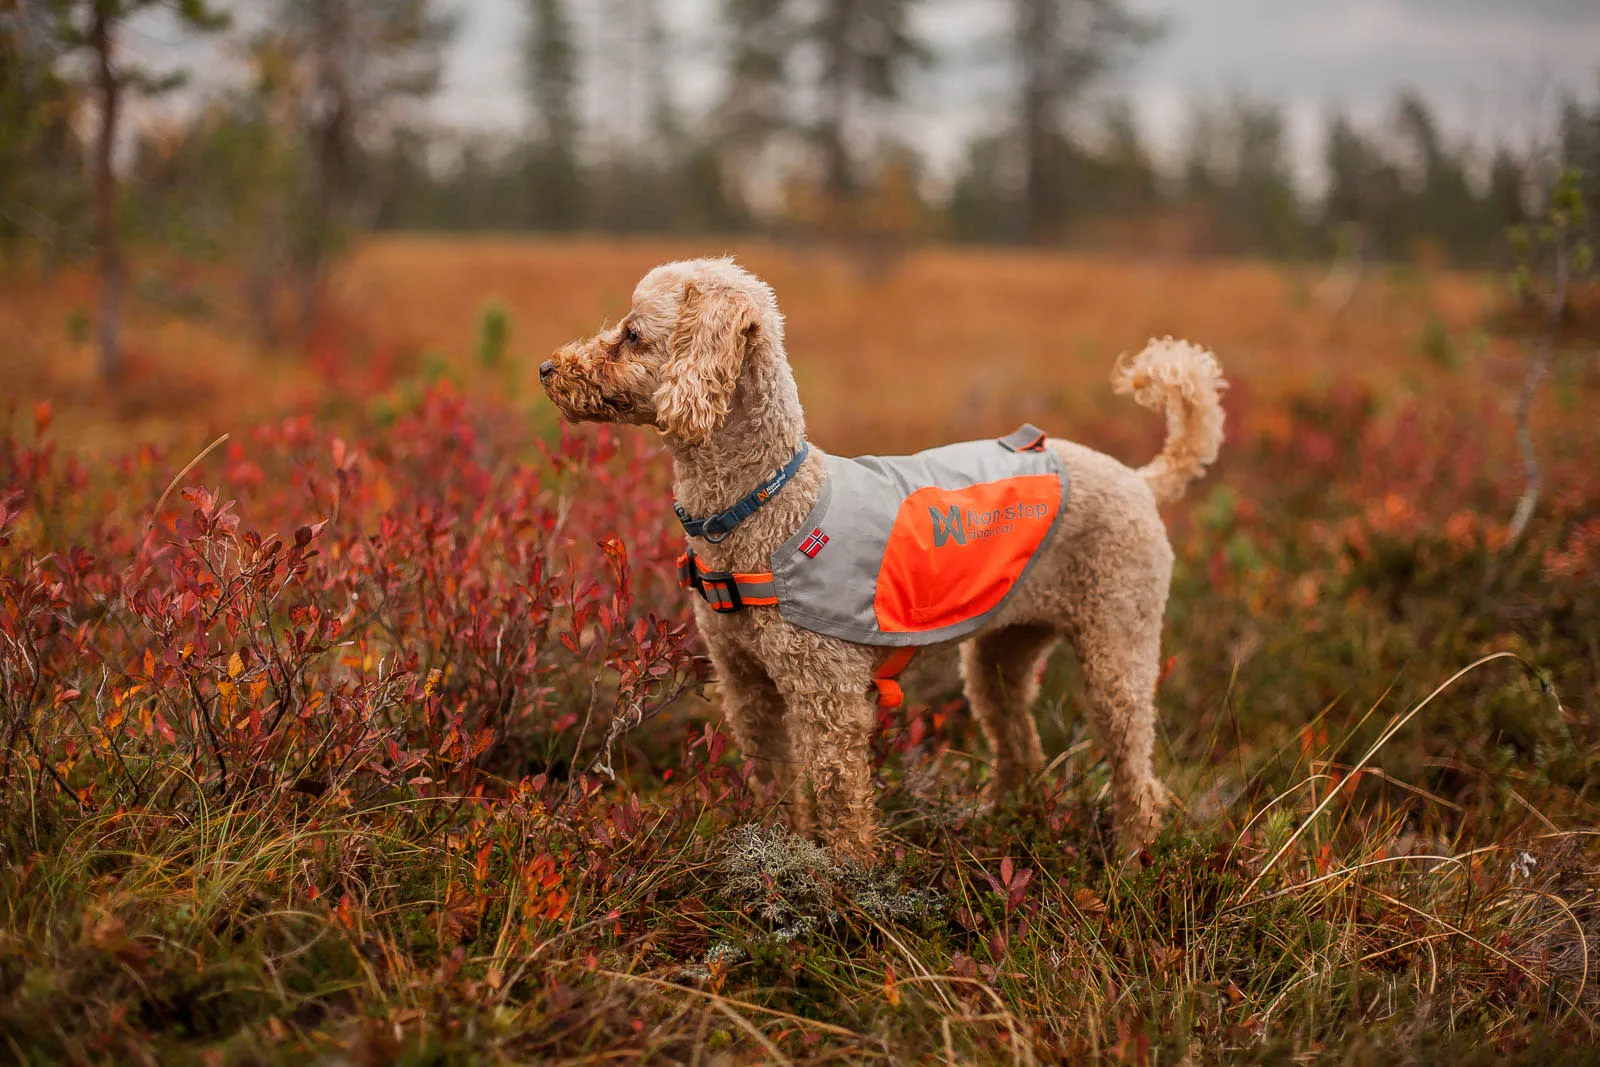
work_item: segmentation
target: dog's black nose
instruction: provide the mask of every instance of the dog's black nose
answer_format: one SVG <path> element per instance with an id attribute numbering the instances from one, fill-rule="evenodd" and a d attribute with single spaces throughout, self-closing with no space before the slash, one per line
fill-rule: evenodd
<path id="1" fill-rule="evenodd" d="M 541 381 L 548 381 L 555 371 L 555 364 L 551 360 L 546 360 L 540 365 L 539 372 Z"/>

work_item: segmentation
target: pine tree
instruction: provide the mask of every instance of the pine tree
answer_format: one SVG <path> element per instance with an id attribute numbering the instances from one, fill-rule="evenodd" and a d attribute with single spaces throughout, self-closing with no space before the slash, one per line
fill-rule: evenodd
<path id="1" fill-rule="evenodd" d="M 762 150 L 786 135 L 798 134 L 814 156 L 819 174 L 821 223 L 836 232 L 849 229 L 862 169 L 859 147 L 874 131 L 876 111 L 902 101 L 912 71 L 931 62 L 931 53 L 912 31 L 912 14 L 920 0 L 724 0 L 724 14 L 730 32 L 728 86 L 718 121 L 729 152 L 745 163 L 742 177 L 748 186 Z M 796 103 L 802 99 L 814 102 L 813 111 L 801 112 Z"/>
<path id="2" fill-rule="evenodd" d="M 1428 103 L 1414 92 L 1405 92 L 1397 100 L 1395 126 L 1401 149 L 1409 156 L 1408 192 L 1411 200 L 1410 221 L 1414 237 L 1424 237 L 1457 260 L 1475 259 L 1481 254 L 1486 233 L 1483 205 L 1468 184 L 1463 150 L 1455 150 L 1446 145 Z"/>
<path id="3" fill-rule="evenodd" d="M 811 134 L 821 159 L 822 188 L 828 224 L 833 228 L 854 228 L 850 216 L 859 178 L 852 139 L 865 112 L 873 106 L 901 101 L 911 69 L 931 62 L 931 53 L 910 30 L 910 15 L 918 0 L 822 0 L 819 10 L 810 24 L 809 36 L 820 57 L 818 89 L 821 100 L 820 110 Z"/>
<path id="4" fill-rule="evenodd" d="M 74 222 L 84 215 L 80 175 L 84 168 L 83 146 L 73 124 L 76 108 L 72 88 L 58 67 L 61 44 L 53 35 L 45 13 L 24 7 L 20 12 L 0 17 L 0 253 L 26 242 L 53 257 L 68 253 L 79 238 Z"/>
<path id="5" fill-rule="evenodd" d="M 523 42 L 524 83 L 529 112 L 531 140 L 528 181 L 531 209 L 529 222 L 541 229 L 571 229 L 582 225 L 585 219 L 578 147 L 581 131 L 576 102 L 578 82 L 578 53 L 566 0 L 528 0 L 528 20 Z"/>
<path id="6" fill-rule="evenodd" d="M 1302 252 L 1304 229 L 1289 167 L 1284 118 L 1280 110 L 1271 104 L 1241 99 L 1234 104 L 1232 179 L 1229 219 L 1236 250 L 1256 252 L 1276 256 L 1290 256 Z"/>
<path id="7" fill-rule="evenodd" d="M 126 286 L 126 271 L 118 222 L 119 181 L 114 162 L 124 109 L 130 93 L 157 94 L 174 88 L 184 80 L 181 71 L 158 75 L 125 61 L 119 42 L 129 19 L 162 0 L 50 0 L 46 7 L 54 17 L 55 37 L 64 53 L 80 52 L 88 56 L 93 97 L 98 115 L 92 150 L 94 241 L 99 285 L 97 333 L 98 369 L 103 380 L 116 383 L 122 372 L 120 330 Z M 182 25 L 195 31 L 214 31 L 226 25 L 226 18 L 202 0 L 182 0 L 171 7 Z"/>
<path id="8" fill-rule="evenodd" d="M 1066 214 L 1070 192 L 1063 181 L 1062 169 L 1072 155 L 1064 132 L 1067 106 L 1095 79 L 1116 65 L 1128 50 L 1153 40 L 1160 25 L 1128 10 L 1122 0 L 1013 0 L 1012 51 L 1016 95 L 1015 112 L 1023 175 L 1020 232 L 1030 240 L 1043 240 L 1055 235 Z"/>
<path id="9" fill-rule="evenodd" d="M 1322 225 L 1338 245 L 1362 258 L 1389 256 L 1403 246 L 1408 207 L 1397 166 L 1384 156 L 1381 146 L 1359 130 L 1344 115 L 1335 115 L 1329 123 L 1323 156 L 1328 185 L 1322 204 Z"/>
<path id="10" fill-rule="evenodd" d="M 792 103 L 794 56 L 798 31 L 792 0 L 723 0 L 723 21 L 728 31 L 727 87 L 715 117 L 719 140 L 724 146 L 723 166 L 740 182 L 750 185 L 754 163 L 765 149 L 782 135 L 793 130 L 797 122 Z"/>
<path id="11" fill-rule="evenodd" d="M 369 224 L 376 215 L 382 176 L 362 166 L 365 158 L 404 127 L 406 102 L 430 97 L 440 84 L 444 48 L 454 34 L 457 20 L 443 12 L 439 0 L 278 0 L 276 30 L 298 69 L 300 122 L 308 153 L 310 177 L 308 193 L 298 213 L 301 224 L 293 236 L 293 255 L 299 277 L 301 330 L 309 330 L 317 312 L 322 286 L 331 259 L 350 235 Z"/>

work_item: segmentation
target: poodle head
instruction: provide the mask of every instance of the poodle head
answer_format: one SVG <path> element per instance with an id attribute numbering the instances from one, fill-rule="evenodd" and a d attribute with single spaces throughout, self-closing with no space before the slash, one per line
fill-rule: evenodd
<path id="1" fill-rule="evenodd" d="M 721 426 L 732 408 L 741 378 L 754 357 L 782 351 L 782 320 L 771 288 L 729 259 L 703 259 L 668 263 L 649 272 L 635 287 L 631 308 L 621 321 L 590 338 L 565 345 L 540 367 L 541 381 L 548 396 L 569 421 L 622 422 L 654 426 L 669 438 L 685 444 L 700 444 Z"/>

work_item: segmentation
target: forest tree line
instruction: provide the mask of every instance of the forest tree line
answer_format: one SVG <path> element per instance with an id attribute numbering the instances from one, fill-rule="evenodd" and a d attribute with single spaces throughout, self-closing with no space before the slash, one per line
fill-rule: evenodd
<path id="1" fill-rule="evenodd" d="M 101 344 L 113 362 L 127 242 L 235 265 L 262 340 L 312 320 L 329 264 L 353 235 L 375 228 L 453 230 L 762 233 L 832 241 L 1033 243 L 1147 252 L 1285 257 L 1435 258 L 1469 265 L 1501 261 L 1506 230 L 1534 213 L 1549 175 L 1561 165 L 1600 175 L 1600 98 L 1565 97 L 1538 151 L 1447 135 L 1428 100 L 1403 92 L 1378 122 L 1330 114 L 1322 140 L 1320 181 L 1296 181 L 1284 109 L 1243 95 L 1193 106 L 1178 163 L 1160 163 L 1131 108 L 1106 90 L 1111 77 L 1170 29 L 1115 0 L 1008 0 L 994 5 L 980 57 L 945 55 L 917 35 L 918 13 L 949 0 L 710 0 L 709 50 L 679 42 L 655 0 L 522 0 L 519 63 L 525 127 L 509 133 L 442 128 L 426 109 L 459 22 L 453 5 L 433 0 L 18 0 L 0 8 L 0 249 L 33 248 L 56 260 L 93 259 L 102 277 Z M 934 74 L 945 88 L 1003 84 L 995 121 L 966 145 L 958 166 L 934 182 L 916 136 L 916 95 Z M 123 40 L 156 11 L 172 33 L 211 42 L 240 75 L 210 94 L 183 88 L 181 65 L 146 71 L 130 60 Z M 680 82 L 687 64 L 716 66 L 720 90 L 708 106 L 686 107 Z M 189 106 L 141 110 L 142 122 L 128 122 L 129 104 L 176 91 Z"/>

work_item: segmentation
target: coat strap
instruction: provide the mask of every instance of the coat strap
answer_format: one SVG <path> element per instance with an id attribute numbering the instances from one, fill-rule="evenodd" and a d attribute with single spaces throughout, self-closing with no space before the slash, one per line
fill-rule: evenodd
<path id="1" fill-rule="evenodd" d="M 898 707 L 904 702 L 904 692 L 896 678 L 913 659 L 917 648 L 913 646 L 902 646 L 891 649 L 875 672 L 872 685 L 877 690 L 877 704 L 880 708 L 889 709 Z"/>
<path id="2" fill-rule="evenodd" d="M 1016 430 L 1004 437 L 998 439 L 998 443 L 1009 451 L 1016 452 L 1038 452 L 1044 450 L 1047 438 L 1046 433 L 1030 423 L 1025 423 Z"/>

